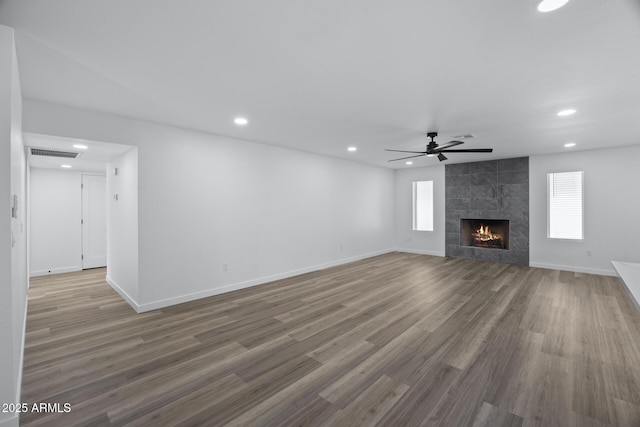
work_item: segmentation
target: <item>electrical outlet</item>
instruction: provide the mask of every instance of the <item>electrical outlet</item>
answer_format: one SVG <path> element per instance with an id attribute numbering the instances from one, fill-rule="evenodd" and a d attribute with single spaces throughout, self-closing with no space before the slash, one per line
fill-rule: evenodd
<path id="1" fill-rule="evenodd" d="M 223 271 L 228 271 L 228 265 L 229 264 L 225 263 L 223 265 Z"/>
<path id="2" fill-rule="evenodd" d="M 587 250 L 586 253 L 588 257 L 591 257 L 592 256 L 592 252 L 591 250 Z"/>
<path id="3" fill-rule="evenodd" d="M 340 250 L 343 251 L 344 247 L 344 245 L 342 244 L 340 244 Z"/>

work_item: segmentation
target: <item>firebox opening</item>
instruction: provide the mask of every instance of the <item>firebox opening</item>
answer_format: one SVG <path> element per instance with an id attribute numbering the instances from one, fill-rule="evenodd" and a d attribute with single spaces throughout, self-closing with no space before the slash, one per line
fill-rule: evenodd
<path id="1" fill-rule="evenodd" d="M 509 249 L 509 220 L 482 219 L 460 219 L 460 245 L 485 248 L 502 249 Z"/>

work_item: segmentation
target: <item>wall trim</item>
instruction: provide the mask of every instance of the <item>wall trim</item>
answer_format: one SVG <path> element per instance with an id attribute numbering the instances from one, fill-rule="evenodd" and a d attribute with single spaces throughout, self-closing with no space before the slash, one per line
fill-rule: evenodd
<path id="1" fill-rule="evenodd" d="M 50 270 L 43 270 L 33 271 L 29 273 L 29 277 L 34 277 L 50 275 L 72 272 L 82 271 L 82 266 L 80 265 L 78 266 L 72 266 L 68 267 L 54 268 Z"/>
<path id="2" fill-rule="evenodd" d="M 138 313 L 144 312 L 141 309 L 139 304 L 125 291 L 114 281 L 110 278 L 108 274 L 105 277 L 106 282 L 134 309 Z"/>
<path id="3" fill-rule="evenodd" d="M 616 272 L 613 270 L 579 267 L 575 266 L 564 265 L 548 264 L 544 263 L 530 262 L 529 266 L 532 267 L 548 269 L 574 272 L 592 274 L 610 276 L 618 277 L 617 276 Z"/>
<path id="4" fill-rule="evenodd" d="M 396 251 L 399 252 L 415 254 L 430 255 L 432 256 L 445 257 L 445 252 L 437 251 L 430 251 L 417 249 L 403 248 L 396 248 Z"/>
<path id="5" fill-rule="evenodd" d="M 328 262 L 312 266 L 250 280 L 226 285 L 219 287 L 198 292 L 138 305 L 133 306 L 134 301 L 131 299 L 132 302 L 128 301 L 138 313 L 141 313 L 174 305 L 229 292 L 292 277 L 310 272 L 332 267 L 388 253 L 395 252 L 396 248 L 391 248 L 383 250 Z"/>

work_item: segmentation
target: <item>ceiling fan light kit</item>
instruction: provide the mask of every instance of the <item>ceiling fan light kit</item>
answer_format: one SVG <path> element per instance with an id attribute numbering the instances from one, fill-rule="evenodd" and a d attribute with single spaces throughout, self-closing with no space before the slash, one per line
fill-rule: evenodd
<path id="1" fill-rule="evenodd" d="M 435 142 L 435 138 L 439 134 L 436 132 L 428 132 L 427 136 L 430 140 L 427 145 L 425 151 L 409 151 L 388 149 L 384 151 L 407 153 L 414 154 L 411 156 L 389 160 L 389 162 L 407 159 L 409 158 L 425 156 L 432 157 L 436 155 L 441 162 L 448 159 L 443 153 L 445 152 L 450 153 L 491 153 L 494 149 L 451 149 L 451 148 L 464 143 L 464 141 L 453 140 L 440 145 Z"/>

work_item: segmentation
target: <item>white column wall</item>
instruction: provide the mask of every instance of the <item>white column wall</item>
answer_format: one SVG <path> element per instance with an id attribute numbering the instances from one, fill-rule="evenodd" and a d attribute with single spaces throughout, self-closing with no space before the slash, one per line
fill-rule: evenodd
<path id="1" fill-rule="evenodd" d="M 0 402 L 14 403 L 19 401 L 22 369 L 26 309 L 27 275 L 26 210 L 26 159 L 22 138 L 22 101 L 13 30 L 0 24 L 0 200 L 2 204 L 0 211 Z M 0 412 L 0 427 L 18 426 L 18 415 L 12 413 Z M 11 208 L 14 204 L 14 196 L 17 196 L 17 215 L 13 218 Z"/>
<path id="2" fill-rule="evenodd" d="M 138 242 L 138 149 L 134 147 L 127 152 L 111 161 L 107 166 L 106 174 L 107 196 L 107 280 L 132 306 L 137 307 L 139 299 Z"/>

